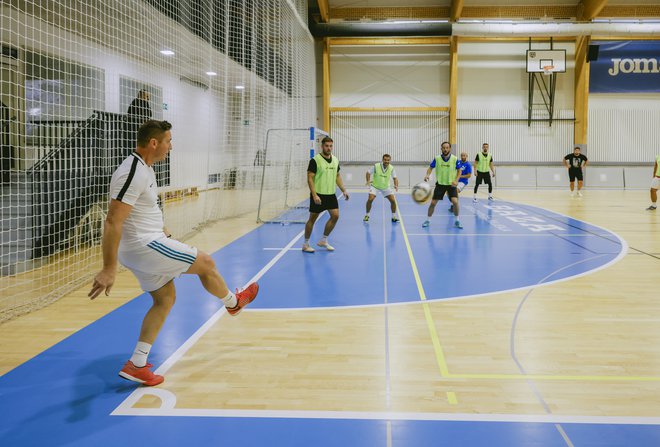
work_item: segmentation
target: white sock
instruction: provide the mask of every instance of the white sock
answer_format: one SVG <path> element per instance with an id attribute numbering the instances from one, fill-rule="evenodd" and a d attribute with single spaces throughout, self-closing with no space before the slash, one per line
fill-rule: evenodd
<path id="1" fill-rule="evenodd" d="M 324 235 L 321 239 L 320 242 L 328 243 L 327 242 L 328 236 Z"/>
<path id="2" fill-rule="evenodd" d="M 368 212 L 364 215 L 369 216 L 370 214 L 370 212 Z"/>
<path id="3" fill-rule="evenodd" d="M 130 360 L 135 366 L 140 368 L 145 366 L 147 362 L 148 355 L 150 351 L 152 345 L 144 342 L 138 341 L 132 356 Z"/>
<path id="4" fill-rule="evenodd" d="M 396 218 L 396 213 L 392 213 L 392 218 Z"/>
<path id="5" fill-rule="evenodd" d="M 307 245 L 309 245 L 309 240 L 311 239 L 307 238 L 304 240 L 304 244 Z"/>
<path id="6" fill-rule="evenodd" d="M 235 294 L 230 291 L 229 291 L 228 295 L 222 299 L 223 302 L 226 307 L 231 308 L 236 307 L 237 303 L 237 300 Z"/>

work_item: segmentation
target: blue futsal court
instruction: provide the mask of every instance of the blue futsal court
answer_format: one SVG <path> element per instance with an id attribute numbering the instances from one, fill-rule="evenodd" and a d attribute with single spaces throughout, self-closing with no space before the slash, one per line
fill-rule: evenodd
<path id="1" fill-rule="evenodd" d="M 620 414 L 611 416 L 536 414 L 525 415 L 427 413 L 266 411 L 238 409 L 179 409 L 167 390 L 168 381 L 152 390 L 119 379 L 117 372 L 134 345 L 136 331 L 152 300 L 143 294 L 0 378 L 0 446 L 111 446 L 131 443 L 164 446 L 205 444 L 235 446 L 514 446 L 647 447 L 660 445 L 660 418 L 643 418 Z M 261 294 L 246 312 L 319 308 L 419 305 L 420 301 L 471 299 L 504 291 L 525 290 L 589 274 L 619 261 L 627 251 L 627 245 L 616 233 L 536 207 L 514 203 L 461 200 L 463 230 L 456 229 L 446 201 L 439 202 L 430 228 L 421 228 L 427 208 L 413 203 L 407 195 L 399 194 L 401 223 L 391 224 L 385 200 L 376 200 L 369 225 L 362 222 L 366 194 L 355 193 L 348 202 L 340 200 L 341 218 L 330 240 L 337 250 L 303 254 L 300 249 L 303 225 L 265 224 L 213 254 L 219 270 L 230 284 L 244 284 L 257 277 Z M 168 371 L 210 326 L 224 322 L 221 303 L 207 294 L 195 276 L 177 279 L 178 300 L 149 358 L 160 374 Z M 161 408 L 149 409 L 132 406 L 143 393 L 161 397 Z M 312 240 L 319 238 L 327 216 L 317 221 Z"/>

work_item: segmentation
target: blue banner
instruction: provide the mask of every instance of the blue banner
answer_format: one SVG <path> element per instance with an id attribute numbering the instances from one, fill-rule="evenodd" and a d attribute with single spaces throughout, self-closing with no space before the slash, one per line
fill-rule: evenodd
<path id="1" fill-rule="evenodd" d="M 660 92 L 660 41 L 605 41 L 591 43 L 599 46 L 598 59 L 590 62 L 590 82 L 589 92 L 594 93 L 627 93 Z"/>

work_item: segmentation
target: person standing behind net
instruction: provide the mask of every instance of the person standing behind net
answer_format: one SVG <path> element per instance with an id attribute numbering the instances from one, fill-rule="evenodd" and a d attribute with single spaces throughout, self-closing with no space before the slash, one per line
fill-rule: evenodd
<path id="1" fill-rule="evenodd" d="M 577 178 L 578 184 L 577 196 L 582 196 L 583 178 L 583 168 L 586 168 L 588 161 L 587 157 L 580 153 L 582 148 L 576 146 L 572 154 L 568 154 L 564 157 L 563 162 L 564 165 L 568 170 L 570 185 L 571 196 L 575 195 L 575 181 Z"/>
<path id="2" fill-rule="evenodd" d="M 152 111 L 150 105 L 150 93 L 145 89 L 141 89 L 132 101 L 127 110 L 124 131 L 125 148 L 133 149 L 138 130 L 141 125 L 152 118 Z"/>
<path id="3" fill-rule="evenodd" d="M 474 195 L 473 202 L 477 202 L 477 193 L 479 186 L 482 181 L 488 185 L 488 200 L 493 201 L 492 193 L 493 187 L 490 171 L 492 171 L 492 177 L 495 178 L 495 170 L 493 162 L 493 158 L 491 154 L 489 154 L 489 144 L 485 142 L 482 146 L 482 152 L 477 154 L 474 163 L 474 169 L 476 172 L 476 180 L 474 190 Z"/>
<path id="4" fill-rule="evenodd" d="M 651 184 L 650 191 L 651 205 L 645 210 L 651 211 L 655 211 L 657 208 L 657 192 L 660 187 L 660 155 L 657 155 L 653 171 L 653 176 Z"/>
<path id="5" fill-rule="evenodd" d="M 422 224 L 423 228 L 429 227 L 437 202 L 443 199 L 445 192 L 452 203 L 455 220 L 454 226 L 459 229 L 463 228 L 459 219 L 459 208 L 457 186 L 460 177 L 462 173 L 459 167 L 459 162 L 456 156 L 451 153 L 451 144 L 448 142 L 443 142 L 441 146 L 441 154 L 435 157 L 428 167 L 424 181 L 428 182 L 431 173 L 435 168 L 436 183 L 431 203 L 427 213 L 428 218 Z"/>
<path id="6" fill-rule="evenodd" d="M 93 300 L 103 292 L 109 296 L 115 280 L 118 260 L 136 276 L 143 290 L 152 295 L 153 303 L 143 320 L 138 342 L 132 356 L 118 373 L 122 378 L 149 386 L 158 385 L 164 381 L 163 377 L 152 372 L 147 361 L 149 353 L 175 301 L 176 292 L 173 279 L 184 273 L 198 275 L 205 289 L 223 302 L 229 315 L 236 315 L 257 296 L 259 286 L 254 282 L 244 290 L 235 294 L 228 289 L 224 279 L 216 269 L 213 259 L 202 251 L 173 239 L 164 225 L 162 212 L 158 205 L 156 178 L 152 165 L 166 158 L 172 147 L 171 124 L 166 121 L 149 120 L 138 129 L 136 151 L 126 158 L 113 174 L 110 185 L 110 202 L 102 239 L 103 268 L 95 277 L 89 296 Z"/>
<path id="7" fill-rule="evenodd" d="M 309 241 L 315 223 L 319 216 L 326 209 L 331 216 L 325 226 L 322 239 L 316 245 L 330 251 L 335 250 L 327 241 L 339 218 L 339 207 L 335 193 L 337 185 L 344 195 L 345 200 L 349 200 L 349 195 L 344 186 L 340 173 L 339 160 L 332 154 L 333 140 L 327 136 L 322 139 L 321 153 L 315 155 L 308 164 L 307 177 L 308 186 L 310 190 L 310 197 L 309 218 L 305 225 L 304 242 L 301 250 L 306 253 L 314 253 L 315 249 L 310 246 Z"/>
<path id="8" fill-rule="evenodd" d="M 397 207 L 394 195 L 390 187 L 390 178 L 393 178 L 394 188 L 398 192 L 398 179 L 394 167 L 390 164 L 391 156 L 388 154 L 384 154 L 381 163 L 376 163 L 371 169 L 366 171 L 366 184 L 370 187 L 368 199 L 366 203 L 366 212 L 363 221 L 368 223 L 371 207 L 378 192 L 390 201 L 392 215 L 391 220 L 394 223 L 399 222 L 396 213 Z"/>

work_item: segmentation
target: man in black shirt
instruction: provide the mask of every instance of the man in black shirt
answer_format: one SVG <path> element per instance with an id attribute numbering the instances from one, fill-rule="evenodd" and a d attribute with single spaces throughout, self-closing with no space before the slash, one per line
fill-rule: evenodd
<path id="1" fill-rule="evenodd" d="M 578 181 L 578 188 L 577 192 L 578 196 L 582 196 L 581 190 L 583 186 L 583 173 L 582 169 L 588 165 L 588 158 L 580 153 L 581 148 L 576 146 L 572 154 L 565 155 L 563 162 L 568 171 L 569 175 L 571 196 L 575 195 L 574 189 L 574 185 L 576 178 Z"/>

